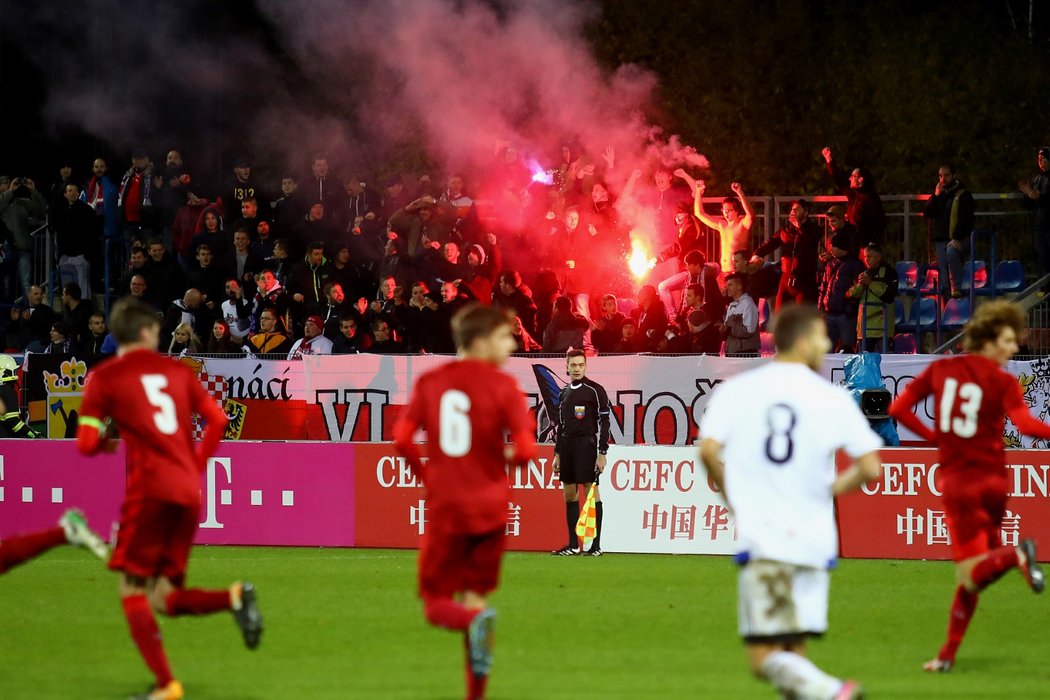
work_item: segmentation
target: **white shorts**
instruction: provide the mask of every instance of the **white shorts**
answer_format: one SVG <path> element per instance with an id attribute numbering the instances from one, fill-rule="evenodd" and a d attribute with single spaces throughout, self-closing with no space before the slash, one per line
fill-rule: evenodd
<path id="1" fill-rule="evenodd" d="M 829 593 L 829 572 L 825 570 L 765 560 L 748 562 L 740 569 L 738 582 L 739 596 L 739 633 L 747 641 L 778 641 L 802 636 L 823 634 L 826 630 Z"/>

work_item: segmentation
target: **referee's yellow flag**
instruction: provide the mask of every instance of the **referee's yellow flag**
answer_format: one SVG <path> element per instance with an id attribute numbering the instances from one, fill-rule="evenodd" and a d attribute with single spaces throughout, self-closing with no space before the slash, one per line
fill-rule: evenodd
<path id="1" fill-rule="evenodd" d="M 575 528 L 576 534 L 584 539 L 584 547 L 587 547 L 594 538 L 596 533 L 596 507 L 595 494 L 596 484 L 592 484 L 589 490 L 584 504 L 581 510 L 580 515 Z"/>

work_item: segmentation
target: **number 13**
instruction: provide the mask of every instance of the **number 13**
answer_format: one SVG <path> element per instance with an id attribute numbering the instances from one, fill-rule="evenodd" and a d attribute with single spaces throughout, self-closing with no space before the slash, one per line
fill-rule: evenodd
<path id="1" fill-rule="evenodd" d="M 955 378 L 946 378 L 944 384 L 939 413 L 939 430 L 943 433 L 953 433 L 959 437 L 966 438 L 972 437 L 976 433 L 977 427 L 977 417 L 983 396 L 983 392 L 980 386 L 974 383 L 965 383 L 960 386 Z M 953 419 L 952 414 L 956 396 L 963 400 L 959 407 L 963 415 Z"/>

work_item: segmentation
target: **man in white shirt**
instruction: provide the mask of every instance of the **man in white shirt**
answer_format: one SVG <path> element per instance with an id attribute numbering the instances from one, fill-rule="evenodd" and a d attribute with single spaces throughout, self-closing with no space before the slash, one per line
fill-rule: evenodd
<path id="1" fill-rule="evenodd" d="M 824 323 L 812 306 L 789 306 L 779 314 L 774 337 L 777 353 L 774 361 L 725 381 L 716 389 L 701 421 L 701 458 L 734 514 L 737 531 L 739 574 L 739 630 L 746 643 L 752 672 L 772 683 L 784 696 L 833 700 L 862 697 L 860 685 L 825 674 L 805 657 L 805 639 L 826 632 L 829 573 L 838 551 L 833 499 L 876 478 L 881 470 L 878 450 L 882 443 L 847 392 L 816 375 L 830 346 Z M 854 462 L 836 476 L 835 454 L 842 449 Z"/>
<path id="2" fill-rule="evenodd" d="M 759 319 L 758 310 L 754 300 L 745 292 L 746 275 L 739 273 L 732 273 L 726 277 L 725 290 L 730 302 L 726 309 L 723 323 L 719 324 L 718 329 L 725 341 L 725 356 L 758 357 L 761 345 L 758 327 Z"/>
<path id="3" fill-rule="evenodd" d="M 287 360 L 298 359 L 306 355 L 331 354 L 333 345 L 332 341 L 322 335 L 324 322 L 319 316 L 311 315 L 304 321 L 304 337 L 295 342 L 288 354 Z"/>

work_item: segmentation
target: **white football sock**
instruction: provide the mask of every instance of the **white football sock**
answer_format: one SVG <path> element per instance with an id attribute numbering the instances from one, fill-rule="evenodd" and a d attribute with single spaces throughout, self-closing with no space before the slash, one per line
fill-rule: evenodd
<path id="1" fill-rule="evenodd" d="M 802 700 L 832 700 L 842 687 L 842 681 L 823 672 L 804 656 L 789 651 L 779 651 L 768 655 L 763 662 L 761 668 L 763 674 L 776 688 L 784 693 Z"/>

